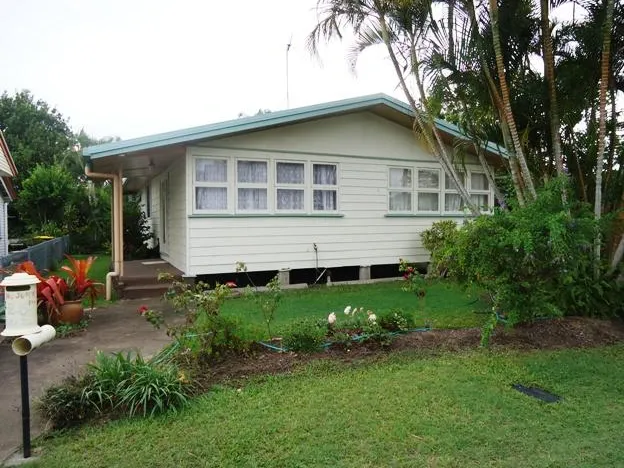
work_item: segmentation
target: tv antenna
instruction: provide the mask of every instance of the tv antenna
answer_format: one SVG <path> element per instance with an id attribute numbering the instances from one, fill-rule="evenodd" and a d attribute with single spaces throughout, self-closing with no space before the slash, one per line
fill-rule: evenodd
<path id="1" fill-rule="evenodd" d="M 292 43 L 292 33 L 289 41 L 286 46 L 286 106 L 287 110 L 290 106 L 289 105 L 289 53 Z"/>

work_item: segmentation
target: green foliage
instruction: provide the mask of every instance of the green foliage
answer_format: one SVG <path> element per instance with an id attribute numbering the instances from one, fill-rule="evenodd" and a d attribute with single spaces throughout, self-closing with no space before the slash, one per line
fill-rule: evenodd
<path id="1" fill-rule="evenodd" d="M 57 226 L 68 231 L 71 225 L 66 218 L 66 209 L 69 200 L 73 200 L 77 192 L 77 183 L 65 169 L 58 165 L 47 166 L 37 165 L 32 171 L 31 175 L 23 182 L 23 187 L 16 202 L 16 207 L 22 219 L 34 233 L 40 233 L 43 227 L 52 222 Z"/>
<path id="2" fill-rule="evenodd" d="M 415 327 L 414 315 L 409 313 L 402 309 L 394 309 L 378 315 L 378 322 L 381 328 L 389 331 L 398 332 L 406 331 Z"/>
<path id="3" fill-rule="evenodd" d="M 294 351 L 311 352 L 318 351 L 325 340 L 326 328 L 319 325 L 316 321 L 308 319 L 304 319 L 293 323 L 288 326 L 283 333 L 283 345 L 286 349 Z"/>
<path id="4" fill-rule="evenodd" d="M 134 197 L 126 197 L 124 201 L 124 258 L 127 260 L 134 260 L 154 257 L 156 253 L 155 249 L 151 249 L 147 246 L 147 242 L 154 237 L 153 233 L 147 221 L 147 218 L 141 207 L 139 199 Z"/>
<path id="5" fill-rule="evenodd" d="M 58 385 L 47 388 L 37 404 L 37 409 L 47 421 L 51 423 L 53 429 L 63 429 L 73 427 L 81 424 L 94 417 L 96 413 L 94 406 L 83 398 L 83 391 L 86 386 L 91 385 L 87 377 L 78 378 L 74 376 L 70 376 Z"/>
<path id="6" fill-rule="evenodd" d="M 454 237 L 457 235 L 457 224 L 453 221 L 448 220 L 444 221 L 434 222 L 430 228 L 421 233 L 421 238 L 423 246 L 431 253 L 431 260 L 430 271 L 439 275 L 444 273 L 448 267 L 442 262 L 440 257 L 442 253 L 443 248 L 453 242 Z"/>
<path id="7" fill-rule="evenodd" d="M 600 228 L 595 221 L 589 207 L 579 204 L 564 207 L 561 200 L 561 181 L 553 181 L 541 191 L 536 201 L 522 208 L 516 207 L 509 211 L 496 210 L 491 216 L 481 216 L 463 226 L 439 252 L 440 261 L 448 265 L 451 275 L 461 283 L 478 285 L 490 294 L 493 302 L 493 311 L 503 316 L 509 326 L 543 317 L 552 317 L 569 314 L 611 315 L 623 307 L 620 292 L 614 280 L 603 276 L 597 280 L 593 279 L 594 269 L 592 244 L 596 230 Z"/>
<path id="8" fill-rule="evenodd" d="M 44 417 L 49 420 L 56 429 L 66 428 L 81 424 L 98 415 L 110 417 L 123 416 L 152 416 L 169 411 L 176 412 L 187 404 L 190 390 L 183 375 L 171 364 L 156 364 L 145 360 L 139 355 L 133 357 L 129 354 L 118 353 L 111 355 L 98 352 L 94 363 L 88 365 L 86 374 L 80 378 L 70 377 L 59 385 L 48 388 L 41 399 L 39 409 Z"/>
<path id="9" fill-rule="evenodd" d="M 73 324 L 61 323 L 55 327 L 56 333 L 57 338 L 64 338 L 74 336 L 88 327 L 89 323 L 88 319 L 84 318 L 77 324 Z"/>

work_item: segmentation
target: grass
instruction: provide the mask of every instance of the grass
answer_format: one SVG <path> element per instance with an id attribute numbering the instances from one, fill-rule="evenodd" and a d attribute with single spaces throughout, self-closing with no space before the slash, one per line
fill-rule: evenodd
<path id="1" fill-rule="evenodd" d="M 466 290 L 449 281 L 434 281 L 429 284 L 424 302 L 420 302 L 416 296 L 401 289 L 402 282 L 391 282 L 362 285 L 335 286 L 301 290 L 288 290 L 284 292 L 272 326 L 277 332 L 288 323 L 301 318 L 325 319 L 330 312 L 336 312 L 339 318 L 346 306 L 363 307 L 378 313 L 397 308 L 414 313 L 418 325 L 422 326 L 428 322 L 435 328 L 455 328 L 481 326 L 485 320 L 488 307 L 481 299 L 476 289 Z M 239 317 L 246 326 L 255 329 L 257 334 L 266 334 L 261 313 L 252 297 L 238 297 L 226 301 L 221 312 L 224 316 Z"/>
<path id="2" fill-rule="evenodd" d="M 349 365 L 320 360 L 293 374 L 265 378 L 238 389 L 223 387 L 193 402 L 191 406 L 176 417 L 119 421 L 103 427 L 90 427 L 43 442 L 43 456 L 32 466 L 90 468 L 118 466 L 185 467 L 209 466 L 232 467 L 374 467 L 378 466 L 443 467 L 573 467 L 624 466 L 621 442 L 624 431 L 624 386 L 624 345 L 592 349 L 524 353 L 477 351 L 433 357 L 414 353 L 390 355 L 380 362 Z M 511 383 L 539 386 L 564 397 L 560 403 L 546 404 L 510 389 Z"/>

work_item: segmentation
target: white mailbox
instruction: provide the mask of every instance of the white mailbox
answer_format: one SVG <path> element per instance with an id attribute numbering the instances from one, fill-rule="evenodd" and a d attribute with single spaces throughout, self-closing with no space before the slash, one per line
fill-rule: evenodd
<path id="1" fill-rule="evenodd" d="M 0 334 L 4 336 L 12 337 L 39 333 L 41 330 L 37 323 L 37 297 L 36 284 L 40 282 L 36 276 L 25 273 L 16 273 L 5 278 L 0 284 L 5 290 L 5 304 L 6 308 L 5 315 L 6 327 Z"/>

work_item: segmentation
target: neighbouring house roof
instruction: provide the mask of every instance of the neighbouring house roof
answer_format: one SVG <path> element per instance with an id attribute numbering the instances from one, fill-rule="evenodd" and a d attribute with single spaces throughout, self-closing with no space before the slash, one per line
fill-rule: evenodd
<path id="1" fill-rule="evenodd" d="M 12 177 L 16 177 L 18 172 L 2 131 L 0 129 L 0 157 L 5 159 L 10 173 L 3 173 L 6 171 L 2 171 L 0 187 L 3 195 L 11 200 L 15 199 L 17 195 L 12 182 Z"/>
<path id="2" fill-rule="evenodd" d="M 400 123 L 411 128 L 414 113 L 408 104 L 384 94 L 376 94 L 292 109 L 283 110 L 196 127 L 88 147 L 83 149 L 83 156 L 88 159 L 93 159 L 158 148 L 173 145 L 197 142 L 257 131 L 350 113 L 370 110 L 398 122 L 397 115 L 402 117 Z M 435 126 L 446 135 L 466 141 L 471 140 L 458 126 L 441 119 L 435 119 Z M 487 142 L 484 147 L 487 152 L 497 156 L 507 157 L 506 149 L 492 142 Z"/>

